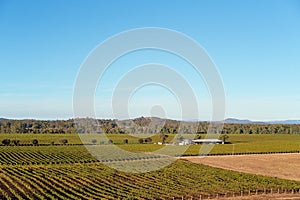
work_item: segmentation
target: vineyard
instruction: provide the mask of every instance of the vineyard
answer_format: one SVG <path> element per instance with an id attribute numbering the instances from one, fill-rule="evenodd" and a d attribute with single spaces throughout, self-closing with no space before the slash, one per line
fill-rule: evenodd
<path id="1" fill-rule="evenodd" d="M 84 146 L 0 146 L 0 164 L 15 165 L 19 164 L 23 165 L 34 164 L 51 164 L 66 163 L 87 162 L 91 162 L 95 160 L 91 155 L 85 148 Z"/>
<path id="2" fill-rule="evenodd" d="M 71 134 L 56 135 L 44 134 L 0 134 L 1 139 L 19 140 L 21 142 L 16 146 L 12 144 L 7 146 L 1 145 L 0 148 L 0 164 L 7 164 L 14 165 L 19 164 L 23 165 L 38 164 L 81 163 L 94 162 L 96 159 L 92 156 L 81 142 L 77 135 Z M 231 135 L 228 140 L 231 144 L 219 145 L 215 145 L 210 153 L 211 154 L 232 154 L 249 153 L 272 152 L 283 152 L 287 151 L 292 152 L 300 151 L 300 135 Z M 154 143 L 144 144 L 133 143 L 136 138 L 131 137 L 131 144 L 124 144 L 120 143 L 127 137 L 125 135 L 117 134 L 109 135 L 119 148 L 131 152 L 139 153 L 140 154 L 127 155 L 123 156 L 117 155 L 108 157 L 105 155 L 101 156 L 104 160 L 125 159 L 133 160 L 132 159 L 153 157 L 157 156 L 154 151 L 165 147 L 164 145 L 152 144 Z M 201 145 L 191 145 L 190 147 L 182 146 L 174 146 L 170 145 L 161 152 L 162 152 L 168 155 L 178 155 L 178 152 L 183 152 L 185 156 L 194 155 L 199 155 Z M 89 149 L 95 148 L 100 153 L 110 151 L 109 149 L 110 145 L 104 144 L 100 144 L 99 141 L 96 145 L 88 144 L 87 145 Z M 62 139 L 67 139 L 68 143 L 65 146 L 57 142 Z M 33 145 L 28 142 L 36 139 L 39 141 L 39 145 Z M 91 140 L 97 136 L 91 136 Z M 54 140 L 54 145 L 50 144 Z M 102 160 L 101 157 L 97 159 Z M 185 152 L 183 150 L 187 148 Z"/>
<path id="3" fill-rule="evenodd" d="M 1 68 L 0 87 L 0 200 L 214 200 L 300 200 L 300 0 L 235 0 L 231 1 L 221 0 L 75 0 L 0 0 L 0 64 Z"/>
<path id="4" fill-rule="evenodd" d="M 208 194 L 238 192 L 258 188 L 284 188 L 297 191 L 300 187 L 300 183 L 298 182 L 241 173 L 213 168 L 188 162 L 179 159 L 178 161 L 158 171 L 140 174 L 133 174 L 123 173 L 107 167 L 100 163 L 76 164 L 44 165 L 10 166 L 2 165 L 0 176 L 0 199 L 102 199 L 114 199 L 118 198 L 123 199 L 158 199 L 187 196 L 191 195 Z M 124 167 L 126 167 L 126 162 L 124 162 Z"/>
<path id="5" fill-rule="evenodd" d="M 0 145 L 0 199 L 118 199 L 168 199 L 192 196 L 199 197 L 199 195 L 207 196 L 215 194 L 223 194 L 238 193 L 266 189 L 300 191 L 300 182 L 242 173 L 205 166 L 182 160 L 178 160 L 172 164 L 157 171 L 142 173 L 125 173 L 109 168 L 106 164 L 116 161 L 117 166 L 125 169 L 129 167 L 131 162 L 139 162 L 145 166 L 151 166 L 154 158 L 158 162 L 166 162 L 162 157 L 149 153 L 165 146 L 151 143 L 138 144 L 136 137 L 118 134 L 110 134 L 109 137 L 119 148 L 140 153 L 135 157 L 124 159 L 111 159 L 98 161 L 92 156 L 81 142 L 80 138 L 75 134 L 0 134 L 1 141 L 7 139 L 13 141 L 18 139 L 19 144 Z M 211 153 L 231 153 L 234 146 L 235 153 L 244 152 L 291 151 L 299 150 L 299 135 L 230 135 L 228 141 L 232 144 L 216 145 Z M 109 148 L 109 144 L 101 144 L 99 140 L 93 144 L 92 142 L 85 143 L 89 148 L 104 149 Z M 201 145 L 191 145 L 185 154 L 198 154 Z M 175 154 L 180 146 L 170 146 L 168 154 Z M 66 144 L 59 143 L 62 139 L 67 140 Z M 128 144 L 122 143 L 125 138 L 129 140 Z M 159 137 L 153 137 L 153 142 L 158 141 Z M 34 145 L 32 140 L 38 140 L 38 144 Z M 97 137 L 91 134 L 91 140 Z"/>

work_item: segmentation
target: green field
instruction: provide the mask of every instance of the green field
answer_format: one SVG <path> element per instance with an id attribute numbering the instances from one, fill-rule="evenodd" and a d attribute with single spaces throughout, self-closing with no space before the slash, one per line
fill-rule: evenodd
<path id="1" fill-rule="evenodd" d="M 214 154 L 233 153 L 256 152 L 272 152 L 295 151 L 300 151 L 300 134 L 228 134 L 229 138 L 227 140 L 230 144 L 220 145 L 215 145 L 210 153 Z M 32 139 L 37 139 L 40 145 L 61 144 L 60 139 L 67 139 L 69 144 L 82 144 L 82 142 L 77 134 L 0 134 L 0 140 L 6 139 L 15 140 L 20 140 L 20 144 L 32 144 Z M 112 140 L 114 144 L 118 145 L 121 148 L 133 152 L 152 152 L 165 147 L 163 145 L 153 144 L 160 141 L 159 135 L 155 135 L 152 137 L 152 142 L 147 144 L 139 144 L 138 139 L 140 138 L 124 134 L 107 134 L 107 139 Z M 85 137 L 85 144 L 92 144 L 92 139 L 96 140 L 95 144 L 99 145 L 102 140 L 105 144 L 102 134 L 90 134 L 87 140 Z M 191 145 L 184 154 L 191 155 L 197 155 L 200 151 L 201 145 Z M 167 153 L 175 155 L 180 149 L 186 148 L 186 146 L 168 146 Z M 46 147 L 44 148 L 40 148 L 43 153 L 50 152 L 56 148 Z M 21 152 L 31 151 L 30 148 L 23 148 Z M 167 142 L 171 140 L 175 135 L 169 135 Z M 79 147 L 69 147 L 68 150 L 73 151 L 69 148 L 74 148 L 75 153 Z M 6 148 L 10 151 L 11 147 L 2 146 L 1 148 Z M 128 144 L 124 144 L 124 139 L 128 139 Z M 66 150 L 63 148 L 56 151 L 62 152 Z M 187 138 L 191 135 L 183 135 L 182 136 Z M 3 149 L 3 153 L 7 150 Z M 40 149 L 35 147 L 36 150 Z"/>

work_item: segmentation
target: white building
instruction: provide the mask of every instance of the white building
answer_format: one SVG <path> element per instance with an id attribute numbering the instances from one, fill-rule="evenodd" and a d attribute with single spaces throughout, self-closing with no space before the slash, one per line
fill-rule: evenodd
<path id="1" fill-rule="evenodd" d="M 178 143 L 178 145 L 188 145 L 193 143 L 192 140 L 186 139 L 184 139 L 184 140 Z"/>
<path id="2" fill-rule="evenodd" d="M 196 139 L 191 141 L 193 142 L 191 143 L 198 144 L 223 144 L 225 143 L 221 140 L 217 139 Z"/>

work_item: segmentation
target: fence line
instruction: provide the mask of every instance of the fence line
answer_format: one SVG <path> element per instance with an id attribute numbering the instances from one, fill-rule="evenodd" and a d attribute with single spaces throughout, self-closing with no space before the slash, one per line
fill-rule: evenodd
<path id="1" fill-rule="evenodd" d="M 268 189 L 264 188 L 261 188 L 257 189 L 250 189 L 246 191 L 244 190 L 239 191 L 241 192 L 236 192 L 230 193 L 232 192 L 226 193 L 221 193 L 209 194 L 203 193 L 191 195 L 177 197 L 165 198 L 165 200 L 198 200 L 217 199 L 222 198 L 241 197 L 246 197 L 258 195 L 275 194 L 299 194 L 300 196 L 300 188 L 298 189 L 289 189 L 279 188 L 273 189 L 275 188 Z"/>

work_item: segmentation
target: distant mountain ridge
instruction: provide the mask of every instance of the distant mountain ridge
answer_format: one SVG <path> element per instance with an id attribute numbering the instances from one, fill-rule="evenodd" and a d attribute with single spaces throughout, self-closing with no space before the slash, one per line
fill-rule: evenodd
<path id="1" fill-rule="evenodd" d="M 228 118 L 224 120 L 224 123 L 228 123 L 239 124 L 264 124 L 267 122 L 257 121 L 253 121 L 246 119 L 242 119 L 242 120 L 240 119 L 232 118 Z"/>
<path id="2" fill-rule="evenodd" d="M 246 119 L 227 118 L 227 119 L 224 120 L 224 123 L 241 124 L 300 124 L 300 120 L 286 120 L 262 121 L 254 121 Z M 144 116 L 133 119 L 131 120 L 136 121 L 142 121 L 153 120 L 158 122 L 162 122 L 166 120 L 180 122 L 180 120 L 171 119 L 167 118 L 151 117 L 142 117 Z M 181 120 L 184 122 L 204 122 L 206 121 L 190 120 L 192 121 L 186 120 Z"/>
<path id="3" fill-rule="evenodd" d="M 271 121 L 267 123 L 271 124 L 300 124 L 300 120 L 285 120 L 281 121 Z"/>
<path id="4" fill-rule="evenodd" d="M 300 120 L 286 120 L 260 121 L 254 121 L 246 119 L 228 118 L 224 120 L 224 123 L 233 124 L 291 124 L 289 125 L 296 124 L 300 124 Z M 159 123 L 166 121 L 166 120 L 170 121 L 174 121 L 180 122 L 180 120 L 171 119 L 167 118 L 151 117 L 143 117 L 143 116 L 138 118 L 123 120 L 119 120 L 115 119 L 115 120 L 120 121 L 124 121 L 132 120 L 139 123 L 149 123 L 150 121 L 161 122 Z M 183 122 L 206 122 L 204 121 L 193 120 L 191 121 L 187 120 L 183 120 Z M 0 117 L 0 120 L 14 120 L 18 121 L 18 119 L 11 119 Z M 36 119 L 36 121 L 50 121 L 48 120 L 42 120 Z M 28 119 L 30 120 L 34 120 L 35 122 L 35 119 Z M 64 120 L 62 119 L 61 119 L 62 121 Z"/>
<path id="5" fill-rule="evenodd" d="M 283 120 L 267 121 L 252 121 L 247 119 L 239 120 L 241 119 L 232 118 L 228 118 L 224 120 L 224 123 L 242 124 L 300 124 L 300 120 Z"/>

